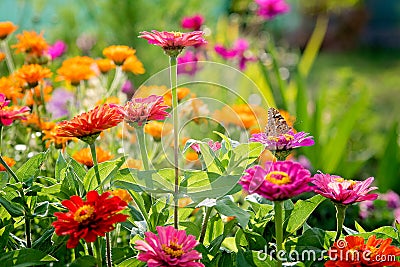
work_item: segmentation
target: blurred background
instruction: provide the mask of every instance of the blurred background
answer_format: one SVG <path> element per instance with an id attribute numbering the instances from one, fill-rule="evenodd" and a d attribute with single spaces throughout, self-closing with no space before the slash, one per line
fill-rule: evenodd
<path id="1" fill-rule="evenodd" d="M 208 41 L 206 60 L 235 65 L 216 54 L 212 46 L 218 44 L 230 46 L 239 38 L 245 38 L 249 44 L 249 57 L 257 58 L 258 62 L 249 61 L 244 71 L 260 88 L 269 88 L 270 94 L 265 97 L 273 99 L 268 101 L 288 111 L 297 118 L 294 127 L 312 134 L 318 142 L 316 146 L 301 151 L 309 160 L 313 171 L 319 170 L 338 174 L 350 179 L 364 179 L 373 175 L 382 194 L 392 191 L 400 193 L 400 149 L 399 145 L 400 93 L 400 0 L 288 0 L 290 11 L 271 20 L 264 20 L 254 15 L 258 5 L 252 0 L 177 1 L 169 0 L 100 0 L 94 1 L 84 0 L 0 0 L 0 21 L 11 21 L 19 26 L 17 34 L 24 30 L 42 31 L 50 44 L 62 39 L 67 45 L 69 55 L 88 55 L 95 58 L 101 57 L 103 48 L 113 44 L 127 45 L 137 49 L 136 55 L 143 63 L 147 72 L 143 75 L 129 77 L 136 88 L 153 74 L 168 67 L 168 57 L 161 57 L 159 48 L 137 38 L 140 31 L 161 30 L 182 31 L 181 24 L 182 17 L 200 14 L 206 19 L 202 27 Z M 373 214 L 373 207 L 367 207 L 370 212 L 369 216 L 376 216 L 367 223 L 370 228 L 393 222 L 393 209 L 400 208 L 400 199 L 382 213 Z M 268 80 L 264 71 L 273 73 L 277 69 L 276 75 L 270 75 Z M 330 216 L 321 208 L 321 217 Z M 386 205 L 378 203 L 375 211 Z M 279 92 L 278 88 L 285 88 L 285 93 Z"/>

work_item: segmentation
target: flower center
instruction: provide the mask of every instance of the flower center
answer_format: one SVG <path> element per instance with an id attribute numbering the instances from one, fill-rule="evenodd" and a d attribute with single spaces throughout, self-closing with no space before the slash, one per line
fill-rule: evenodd
<path id="1" fill-rule="evenodd" d="M 174 34 L 174 37 L 181 37 L 183 34 L 184 33 L 178 32 L 173 31 L 172 33 Z"/>
<path id="2" fill-rule="evenodd" d="M 282 185 L 287 184 L 291 182 L 291 180 L 289 176 L 286 172 L 278 171 L 271 171 L 266 175 L 264 179 L 274 184 L 278 185 Z"/>
<path id="3" fill-rule="evenodd" d="M 80 223 L 90 218 L 94 211 L 94 207 L 90 205 L 84 205 L 77 210 L 74 215 L 74 220 Z"/>
<path id="4" fill-rule="evenodd" d="M 167 244 L 162 244 L 162 248 L 165 253 L 175 258 L 182 256 L 184 253 L 184 251 L 182 249 L 182 245 L 180 245 L 175 242 L 171 241 L 169 246 L 165 245 Z"/>

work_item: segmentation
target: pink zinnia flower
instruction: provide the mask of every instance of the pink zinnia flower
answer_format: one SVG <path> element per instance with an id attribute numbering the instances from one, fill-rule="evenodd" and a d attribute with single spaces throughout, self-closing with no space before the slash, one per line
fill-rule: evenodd
<path id="1" fill-rule="evenodd" d="M 396 193 L 393 191 L 388 191 L 387 193 L 383 194 L 380 195 L 380 199 L 387 201 L 387 207 L 392 209 L 396 209 L 400 207 L 400 196 Z"/>
<path id="2" fill-rule="evenodd" d="M 149 97 L 143 98 L 133 98 L 125 104 L 124 109 L 126 113 L 125 117 L 125 121 L 129 123 L 137 123 L 138 126 L 142 126 L 144 124 L 148 121 L 153 120 L 163 120 L 170 114 L 164 110 L 170 108 L 166 104 L 165 106 L 163 96 L 151 95 Z"/>
<path id="3" fill-rule="evenodd" d="M 168 267 L 172 266 L 183 267 L 205 267 L 202 263 L 198 262 L 203 256 L 193 248 L 199 244 L 193 235 L 186 235 L 185 230 L 177 230 L 171 226 L 157 226 L 156 228 L 158 236 L 151 232 L 146 232 L 144 241 L 138 239 L 135 243 L 135 248 L 140 251 L 138 256 L 138 260 L 146 262 L 149 267 Z"/>
<path id="4" fill-rule="evenodd" d="M 30 111 L 29 107 L 23 106 L 25 107 L 18 108 L 20 107 L 9 107 L 8 105 L 10 104 L 10 100 L 6 100 L 6 98 L 4 94 L 0 94 L 0 126 L 2 125 L 7 126 L 11 125 L 14 121 L 19 119 L 24 120 L 26 120 L 26 116 L 29 111 Z"/>
<path id="5" fill-rule="evenodd" d="M 245 190 L 251 193 L 256 193 L 271 201 L 285 200 L 312 190 L 312 187 L 308 185 L 311 180 L 311 176 L 310 172 L 297 162 L 287 161 L 278 161 L 276 162 L 266 162 L 264 167 L 257 165 L 246 170 L 247 174 L 242 177 L 239 182 Z"/>
<path id="6" fill-rule="evenodd" d="M 312 183 L 316 186 L 315 192 L 325 197 L 330 199 L 334 202 L 346 205 L 352 204 L 358 202 L 369 200 L 375 200 L 378 196 L 378 194 L 367 194 L 371 191 L 377 189 L 377 187 L 370 187 L 374 179 L 372 176 L 364 181 L 360 181 L 346 180 L 339 176 L 327 174 L 324 174 L 320 172 L 320 173 L 314 175 Z"/>
<path id="7" fill-rule="evenodd" d="M 400 224 L 400 208 L 397 208 L 394 213 L 395 215 L 395 219 L 396 223 Z"/>
<path id="8" fill-rule="evenodd" d="M 292 129 L 286 133 L 278 136 L 269 136 L 264 132 L 252 135 L 250 141 L 254 142 L 258 142 L 264 144 L 268 150 L 273 151 L 285 151 L 290 150 L 296 148 L 307 146 L 311 146 L 315 143 L 312 136 L 308 136 L 310 133 L 300 132 L 294 133 Z"/>
<path id="9" fill-rule="evenodd" d="M 47 52 L 50 56 L 52 60 L 59 57 L 63 55 L 67 48 L 67 46 L 64 42 L 59 40 L 60 41 L 56 41 L 52 46 L 50 46 Z"/>
<path id="10" fill-rule="evenodd" d="M 258 7 L 257 14 L 266 20 L 270 20 L 277 16 L 278 15 L 286 13 L 290 11 L 290 6 L 283 0 L 255 0 L 255 1 L 258 5 Z"/>
<path id="11" fill-rule="evenodd" d="M 185 47 L 199 45 L 207 43 L 203 37 L 204 32 L 200 31 L 195 31 L 186 33 L 176 32 L 170 32 L 164 31 L 160 32 L 155 30 L 150 31 L 152 32 L 146 32 L 148 31 L 141 32 L 139 38 L 143 38 L 147 40 L 151 44 L 153 44 L 162 47 L 168 56 L 177 57 Z"/>
<path id="12" fill-rule="evenodd" d="M 198 67 L 197 64 L 199 59 L 198 58 L 196 54 L 191 51 L 187 51 L 183 56 L 178 57 L 177 61 L 178 63 L 178 65 L 177 70 L 178 74 L 184 74 L 193 75 L 198 71 Z"/>
<path id="13" fill-rule="evenodd" d="M 203 24 L 205 20 L 203 16 L 199 14 L 195 14 L 197 15 L 191 16 L 192 17 L 187 16 L 182 19 L 181 24 L 182 28 L 191 30 L 196 31 L 200 30 L 200 29 Z"/>
<path id="14" fill-rule="evenodd" d="M 217 141 L 215 141 L 209 140 L 207 143 L 208 145 L 214 152 L 220 149 L 221 149 L 221 143 Z M 201 152 L 200 145 L 198 143 L 194 143 L 190 146 L 196 153 L 200 154 Z"/>
<path id="15" fill-rule="evenodd" d="M 246 39 L 238 39 L 234 44 L 232 48 L 230 49 L 223 46 L 219 44 L 215 45 L 214 49 L 216 52 L 218 54 L 225 59 L 235 59 L 235 57 L 238 61 L 240 70 L 244 70 L 247 62 L 256 60 L 256 58 L 250 55 L 247 55 L 250 53 L 248 51 L 249 45 Z"/>

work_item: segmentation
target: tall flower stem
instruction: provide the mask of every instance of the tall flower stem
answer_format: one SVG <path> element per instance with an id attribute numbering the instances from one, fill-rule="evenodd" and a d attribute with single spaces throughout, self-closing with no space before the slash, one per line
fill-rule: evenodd
<path id="1" fill-rule="evenodd" d="M 337 224 L 337 231 L 336 235 L 335 240 L 336 241 L 340 238 L 342 231 L 345 218 L 345 214 L 347 207 L 346 205 L 338 204 L 340 203 L 335 203 L 336 210 Z"/>
<path id="2" fill-rule="evenodd" d="M 178 230 L 178 204 L 179 196 L 178 198 L 179 190 L 179 172 L 178 151 L 179 147 L 178 146 L 178 132 L 179 130 L 178 111 L 177 80 L 177 56 L 170 56 L 170 75 L 172 95 L 172 114 L 174 131 L 174 160 L 175 174 L 175 178 L 174 185 L 175 183 L 174 192 L 174 227 Z"/>
<path id="3" fill-rule="evenodd" d="M 117 88 L 117 87 L 121 80 L 123 76 L 122 66 L 116 66 L 115 71 L 114 77 L 112 81 L 109 89 L 107 93 L 107 97 L 111 96 Z"/>
<path id="4" fill-rule="evenodd" d="M 283 202 L 281 201 L 274 201 L 275 222 L 275 226 L 276 244 L 276 255 L 282 255 L 280 254 L 283 249 Z M 277 256 L 277 262 L 276 266 L 278 267 L 282 267 L 282 261 Z"/>
<path id="5" fill-rule="evenodd" d="M 145 142 L 144 129 L 144 125 L 140 126 L 135 127 L 137 137 L 141 154 L 142 162 L 143 162 L 144 170 L 149 170 L 149 163 L 146 146 Z"/>
<path id="6" fill-rule="evenodd" d="M 111 239 L 109 231 L 107 234 L 106 232 L 106 257 L 107 267 L 112 267 L 112 260 L 111 243 Z"/>
<path id="7" fill-rule="evenodd" d="M 30 248 L 32 247 L 31 234 L 31 223 L 28 213 L 27 215 L 27 211 L 25 211 L 24 220 L 25 218 L 25 227 L 26 243 L 26 248 Z"/>
<path id="8" fill-rule="evenodd" d="M 199 239 L 199 242 L 202 243 L 204 242 L 205 235 L 207 227 L 207 225 L 210 215 L 211 215 L 212 207 L 205 207 L 205 214 L 203 220 L 201 231 Z"/>
<path id="9" fill-rule="evenodd" d="M 12 59 L 10 51 L 6 41 L 4 40 L 2 41 L 1 42 L 1 47 L 4 52 L 6 57 L 6 61 L 8 68 L 10 74 L 14 72 L 15 68 L 14 66 L 13 59 Z"/>
<path id="10" fill-rule="evenodd" d="M 96 258 L 97 266 L 102 266 L 102 262 L 101 249 L 99 236 L 94 243 L 94 245 L 96 253 Z"/>
<path id="11" fill-rule="evenodd" d="M 100 189 L 99 189 L 101 194 L 103 192 L 103 188 L 99 185 L 101 185 L 101 180 L 98 167 L 98 164 L 96 150 L 95 142 L 93 142 L 89 144 L 89 146 L 91 151 L 93 162 L 93 167 L 95 171 L 95 174 L 98 185 Z"/>

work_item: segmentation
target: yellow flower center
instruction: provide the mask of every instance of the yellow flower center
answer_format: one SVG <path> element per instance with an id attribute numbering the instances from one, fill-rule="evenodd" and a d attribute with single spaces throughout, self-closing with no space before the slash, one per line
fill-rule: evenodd
<path id="1" fill-rule="evenodd" d="M 74 215 L 74 220 L 80 223 L 90 218 L 94 211 L 94 207 L 90 205 L 84 205 L 77 210 Z"/>
<path id="2" fill-rule="evenodd" d="M 183 33 L 174 31 L 171 33 L 173 33 L 175 37 L 180 37 L 184 34 Z"/>
<path id="3" fill-rule="evenodd" d="M 292 140 L 295 138 L 292 135 L 288 134 L 284 134 L 280 136 L 268 136 L 268 138 L 269 140 L 277 142 L 280 141 L 280 137 L 283 136 L 287 142 L 288 141 Z"/>
<path id="4" fill-rule="evenodd" d="M 350 183 L 349 187 L 346 189 L 353 189 L 353 188 L 357 183 L 356 181 L 352 180 L 344 180 L 346 179 L 339 177 L 341 178 L 335 178 L 334 180 L 339 183 L 342 183 L 346 181 Z"/>
<path id="5" fill-rule="evenodd" d="M 162 244 L 162 248 L 165 253 L 172 256 L 172 257 L 176 258 L 181 256 L 185 253 L 184 252 L 182 249 L 182 245 L 180 245 L 175 242 L 171 241 L 169 246 L 165 245 L 167 244 Z"/>
<path id="6" fill-rule="evenodd" d="M 371 252 L 371 256 L 375 256 L 377 253 L 379 249 L 376 247 L 372 246 L 368 246 L 368 250 Z"/>
<path id="7" fill-rule="evenodd" d="M 282 185 L 287 184 L 291 182 L 291 180 L 289 176 L 286 172 L 278 171 L 272 171 L 265 176 L 265 180 L 277 185 Z"/>

